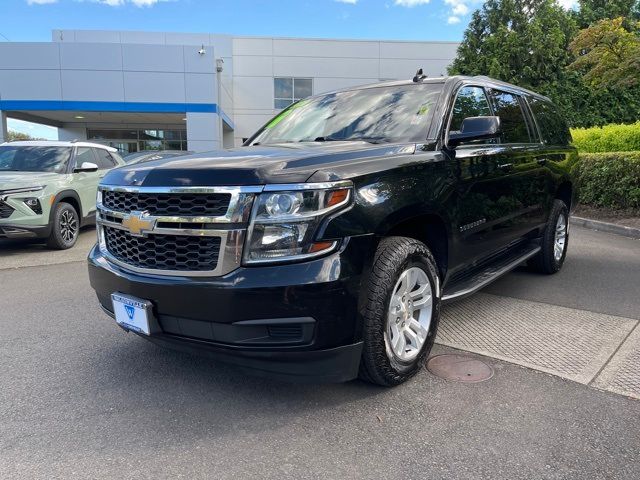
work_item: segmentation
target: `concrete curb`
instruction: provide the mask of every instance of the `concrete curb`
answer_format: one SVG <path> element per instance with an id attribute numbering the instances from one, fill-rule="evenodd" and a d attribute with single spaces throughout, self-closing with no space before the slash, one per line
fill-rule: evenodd
<path id="1" fill-rule="evenodd" d="M 579 226 L 589 229 L 615 234 L 636 239 L 640 239 L 640 229 L 621 225 L 598 221 L 580 217 L 572 216 L 571 221 L 572 225 Z"/>

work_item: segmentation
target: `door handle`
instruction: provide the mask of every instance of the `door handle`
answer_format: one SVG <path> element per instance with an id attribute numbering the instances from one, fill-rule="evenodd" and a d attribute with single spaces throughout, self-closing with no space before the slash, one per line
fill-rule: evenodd
<path id="1" fill-rule="evenodd" d="M 543 165 L 545 165 L 547 163 L 548 159 L 546 158 L 537 158 L 536 160 L 538 164 Z"/>
<path id="2" fill-rule="evenodd" d="M 504 163 L 506 164 L 502 164 L 498 165 L 498 168 L 502 170 L 511 170 L 513 167 L 513 163 Z"/>

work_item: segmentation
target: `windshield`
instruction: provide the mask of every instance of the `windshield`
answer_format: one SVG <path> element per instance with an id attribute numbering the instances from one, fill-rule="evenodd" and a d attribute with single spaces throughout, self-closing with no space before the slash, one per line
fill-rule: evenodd
<path id="1" fill-rule="evenodd" d="M 18 146 L 6 145 L 0 147 L 0 171 L 52 172 L 53 173 L 62 173 L 66 172 L 72 149 L 71 147 L 37 146 Z"/>
<path id="2" fill-rule="evenodd" d="M 271 120 L 252 141 L 251 144 L 265 144 L 314 141 L 365 140 L 373 143 L 384 142 L 405 142 L 422 141 L 427 138 L 427 131 L 442 84 L 412 84 L 406 85 L 368 88 L 334 93 L 302 100 L 292 105 Z"/>

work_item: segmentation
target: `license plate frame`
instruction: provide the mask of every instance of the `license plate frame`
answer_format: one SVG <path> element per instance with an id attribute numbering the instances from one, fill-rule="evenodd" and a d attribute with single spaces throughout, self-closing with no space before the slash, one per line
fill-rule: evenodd
<path id="1" fill-rule="evenodd" d="M 151 334 L 150 319 L 152 316 L 152 304 L 150 301 L 117 292 L 111 294 L 114 317 L 117 323 L 122 327 L 128 330 L 148 336 Z"/>

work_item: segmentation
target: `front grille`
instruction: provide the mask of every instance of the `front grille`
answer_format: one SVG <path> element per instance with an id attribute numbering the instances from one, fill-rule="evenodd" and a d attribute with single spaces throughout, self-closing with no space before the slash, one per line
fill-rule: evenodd
<path id="1" fill-rule="evenodd" d="M 0 201 L 0 219 L 4 219 L 9 218 L 14 211 L 14 208 L 2 201 Z"/>
<path id="2" fill-rule="evenodd" d="M 113 191 L 104 190 L 102 194 L 102 204 L 106 209 L 127 213 L 134 211 L 145 211 L 154 216 L 222 216 L 226 214 L 229 206 L 231 195 L 227 193 L 148 193 Z"/>
<path id="3" fill-rule="evenodd" d="M 150 235 L 146 237 L 136 237 L 123 230 L 104 226 L 104 237 L 107 250 L 116 259 L 135 267 L 154 270 L 170 270 L 179 272 L 192 271 L 212 271 L 217 267 L 221 241 L 221 237 L 201 236 L 161 235 Z"/>

